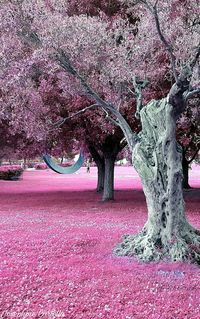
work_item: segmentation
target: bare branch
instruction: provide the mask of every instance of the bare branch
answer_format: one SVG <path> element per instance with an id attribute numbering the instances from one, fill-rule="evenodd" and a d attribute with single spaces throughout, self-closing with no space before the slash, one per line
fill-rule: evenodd
<path id="1" fill-rule="evenodd" d="M 120 127 L 120 126 L 117 120 L 115 120 L 110 116 L 109 115 L 108 111 L 104 108 L 101 109 L 106 113 L 106 119 L 107 119 L 115 125 Z"/>
<path id="2" fill-rule="evenodd" d="M 166 39 L 161 30 L 161 28 L 158 13 L 157 8 L 158 0 L 155 2 L 154 6 L 153 6 L 147 2 L 149 1 L 142 0 L 141 2 L 145 4 L 148 9 L 152 14 L 155 20 L 157 31 L 160 38 L 164 45 L 170 56 L 172 67 L 173 74 L 176 82 L 178 81 L 178 74 L 176 68 L 176 58 L 173 52 L 173 49 L 171 45 Z"/>
<path id="3" fill-rule="evenodd" d="M 200 96 L 200 89 L 195 89 L 191 91 L 190 91 L 186 94 L 185 99 L 186 103 L 190 98 L 192 98 L 196 96 Z"/>
<path id="4" fill-rule="evenodd" d="M 135 92 L 131 89 L 128 87 L 127 86 L 128 91 L 135 96 Z"/>
<path id="5" fill-rule="evenodd" d="M 152 5 L 146 0 L 141 0 L 141 3 L 145 3 L 144 4 L 152 14 L 155 20 L 157 31 L 160 38 L 164 45 L 170 56 L 172 67 L 173 74 L 176 82 L 177 83 L 179 82 L 179 78 L 178 73 L 176 69 L 176 57 L 173 52 L 173 48 L 171 44 L 168 42 L 163 33 L 161 30 L 161 29 L 158 12 L 157 8 L 158 2 L 160 0 L 156 0 L 155 4 L 153 5 Z M 197 51 L 195 56 L 194 58 L 189 65 L 191 72 L 196 64 L 200 56 L 200 42 L 197 47 Z"/>
<path id="6" fill-rule="evenodd" d="M 59 127 L 63 125 L 68 119 L 72 119 L 72 118 L 85 112 L 90 109 L 94 108 L 96 105 L 97 104 L 93 104 L 93 105 L 86 107 L 83 109 L 82 109 L 79 111 L 67 117 L 61 119 L 54 123 L 53 124 L 54 127 Z"/>
<path id="7" fill-rule="evenodd" d="M 120 142 L 120 151 L 125 147 L 127 146 L 127 142 L 125 138 L 123 138 Z"/>
<path id="8" fill-rule="evenodd" d="M 138 76 L 137 78 L 136 75 L 133 79 L 133 84 L 134 86 L 136 99 L 137 103 L 135 116 L 138 120 L 140 117 L 140 112 L 143 107 L 142 100 L 142 89 L 144 89 L 147 85 L 149 82 L 146 80 L 140 80 Z M 133 93 L 133 92 L 131 89 L 130 91 Z"/>
<path id="9" fill-rule="evenodd" d="M 115 120 L 110 116 L 105 117 L 116 126 L 119 126 L 120 128 L 120 125 L 117 120 Z"/>
<path id="10" fill-rule="evenodd" d="M 157 10 L 157 6 L 155 6 L 154 9 L 154 14 L 157 30 L 160 38 L 169 53 L 171 61 L 173 74 L 176 82 L 178 81 L 178 74 L 176 68 L 176 58 L 173 52 L 173 49 L 171 45 L 166 39 L 163 34 L 160 27 L 160 23 Z"/>
<path id="11" fill-rule="evenodd" d="M 159 0 L 156 0 L 154 6 L 154 8 L 156 8 Z"/>
<path id="12" fill-rule="evenodd" d="M 190 64 L 191 69 L 193 70 L 193 68 L 194 68 L 196 64 L 199 59 L 200 55 L 200 42 L 199 42 L 197 47 L 197 51 L 195 56 L 193 60 Z"/>
<path id="13" fill-rule="evenodd" d="M 196 151 L 193 155 L 191 159 L 188 161 L 187 160 L 188 164 L 190 164 L 192 164 L 190 163 L 194 160 L 198 153 L 200 149 L 200 144 L 198 147 L 197 145 L 197 150 Z"/>

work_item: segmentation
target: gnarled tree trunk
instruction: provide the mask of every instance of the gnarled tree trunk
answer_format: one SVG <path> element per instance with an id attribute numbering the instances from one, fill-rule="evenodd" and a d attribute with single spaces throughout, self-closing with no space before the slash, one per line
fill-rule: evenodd
<path id="1" fill-rule="evenodd" d="M 193 89 L 190 83 L 194 67 L 199 59 L 200 53 L 199 47 L 194 58 L 189 64 L 182 68 L 179 74 L 176 69 L 176 60 L 172 48 L 163 35 L 160 27 L 157 9 L 157 0 L 154 7 L 145 1 L 141 1 L 146 5 L 153 15 L 155 19 L 157 30 L 161 40 L 170 54 L 175 81 L 167 97 L 159 101 L 153 101 L 143 108 L 142 102 L 141 89 L 145 87 L 147 81 L 141 81 L 135 77 L 134 83 L 137 102 L 137 110 L 136 115 L 141 118 L 142 132 L 137 136 L 133 132 L 129 124 L 118 110 L 110 103 L 105 102 L 88 84 L 84 79 L 74 68 L 63 50 L 58 51 L 57 58 L 61 66 L 77 78 L 86 90 L 93 98 L 97 102 L 97 107 L 101 107 L 115 117 L 114 121 L 122 130 L 129 146 L 133 154 L 133 163 L 141 178 L 143 185 L 146 198 L 148 213 L 148 218 L 147 222 L 142 230 L 139 234 L 125 236 L 122 243 L 115 248 L 115 253 L 119 255 L 125 255 L 130 256 L 137 255 L 140 259 L 144 261 L 168 259 L 169 260 L 187 260 L 200 263 L 200 232 L 190 225 L 186 219 L 185 214 L 182 187 L 182 151 L 176 141 L 176 136 L 175 131 L 177 118 L 183 112 L 188 99 L 195 95 L 199 90 Z"/>
<path id="2" fill-rule="evenodd" d="M 133 150 L 133 164 L 141 178 L 146 199 L 148 211 L 148 220 L 141 232 L 135 235 L 130 235 L 124 236 L 123 242 L 115 248 L 116 255 L 125 255 L 130 256 L 137 255 L 141 260 L 146 261 L 166 259 L 170 259 L 175 261 L 188 259 L 199 262 L 199 253 L 200 241 L 199 232 L 189 225 L 186 219 L 184 209 L 184 203 L 182 189 L 182 150 L 176 141 L 175 128 L 176 128 L 174 111 L 172 106 L 168 101 L 168 97 L 158 101 L 153 101 L 146 106 L 140 113 L 142 126 L 142 131 L 139 135 L 139 140 Z"/>

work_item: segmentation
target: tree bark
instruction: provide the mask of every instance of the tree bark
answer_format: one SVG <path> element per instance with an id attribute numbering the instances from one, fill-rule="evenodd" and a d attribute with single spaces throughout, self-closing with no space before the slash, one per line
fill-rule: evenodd
<path id="1" fill-rule="evenodd" d="M 189 189 L 191 188 L 189 184 L 189 163 L 186 158 L 185 156 L 185 152 L 183 149 L 182 156 L 182 164 L 183 174 L 183 178 L 182 185 L 184 189 Z"/>
<path id="2" fill-rule="evenodd" d="M 142 131 L 139 135 L 139 141 L 133 150 L 133 164 L 141 178 L 146 199 L 148 212 L 148 220 L 141 232 L 135 235 L 130 235 L 124 236 L 123 242 L 115 248 L 115 254 L 130 256 L 136 255 L 143 261 L 156 261 L 165 259 L 169 259 L 175 261 L 191 260 L 195 262 L 200 262 L 200 232 L 194 229 L 187 221 L 185 216 L 183 195 L 182 188 L 182 180 L 183 176 L 182 169 L 182 150 L 176 141 L 176 117 L 172 106 L 168 101 L 168 97 L 159 101 L 153 101 L 146 106 L 140 113 L 142 126 Z"/>
<path id="3" fill-rule="evenodd" d="M 105 159 L 105 173 L 104 184 L 103 195 L 102 200 L 105 201 L 114 200 L 114 175 L 115 157 L 111 156 L 106 156 Z"/>
<path id="4" fill-rule="evenodd" d="M 126 144 L 122 143 L 120 143 L 122 139 L 122 135 L 120 131 L 119 136 L 109 135 L 106 138 L 104 142 L 101 146 L 101 155 L 100 153 L 94 146 L 90 145 L 89 145 L 88 149 L 96 164 L 98 169 L 98 175 L 97 192 L 102 192 L 102 201 L 105 201 L 114 200 L 114 166 L 117 155 L 123 148 Z"/>
<path id="5" fill-rule="evenodd" d="M 141 119 L 142 127 L 142 132 L 137 135 L 134 133 L 128 123 L 120 112 L 111 103 L 107 103 L 91 88 L 80 74 L 76 70 L 63 50 L 58 50 L 56 56 L 57 60 L 64 69 L 78 79 L 86 91 L 96 102 L 96 106 L 111 114 L 115 117 L 115 124 L 119 125 L 133 154 L 132 158 L 134 165 L 140 176 L 143 184 L 148 210 L 148 219 L 146 224 L 140 233 L 136 235 L 125 236 L 123 242 L 115 248 L 115 253 L 119 255 L 136 255 L 143 261 L 166 259 L 183 261 L 188 260 L 193 262 L 200 263 L 200 231 L 189 225 L 185 217 L 182 187 L 182 151 L 176 141 L 176 120 L 184 110 L 188 99 L 195 95 L 198 90 L 192 88 L 190 84 L 194 67 L 196 65 L 200 55 L 200 50 L 198 46 L 194 59 L 183 66 L 179 74 L 176 69 L 176 59 L 173 53 L 172 47 L 165 38 L 161 31 L 157 9 L 157 0 L 154 6 L 144 1 L 143 2 L 152 14 L 155 20 L 158 33 L 166 49 L 170 54 L 175 81 L 171 88 L 167 97 L 159 101 L 152 100 L 144 109 L 142 103 L 138 103 L 137 111 L 138 115 Z M 142 88 L 139 82 L 134 84 Z M 138 99 L 137 93 L 135 98 Z"/>
<path id="6" fill-rule="evenodd" d="M 122 137 L 121 133 L 119 136 L 109 135 L 107 136 L 103 145 L 102 148 L 105 164 L 105 170 L 104 187 L 102 200 L 105 201 L 114 200 L 114 170 L 115 162 L 117 155 L 119 152 L 124 146 L 123 147 L 120 143 Z"/>
<path id="7" fill-rule="evenodd" d="M 103 191 L 104 186 L 105 170 L 105 164 L 103 156 L 101 156 L 94 146 L 90 145 L 88 147 L 89 151 L 97 166 L 98 174 L 97 189 L 96 187 L 97 192 L 102 193 Z"/>
<path id="8" fill-rule="evenodd" d="M 23 169 L 26 169 L 27 165 L 27 159 L 25 157 L 23 160 L 23 164 L 22 165 Z"/>
<path id="9" fill-rule="evenodd" d="M 98 176 L 97 187 L 97 191 L 98 193 L 102 193 L 104 188 L 104 184 L 105 172 L 105 165 L 103 160 L 102 159 L 102 163 L 96 163 L 98 171 Z"/>

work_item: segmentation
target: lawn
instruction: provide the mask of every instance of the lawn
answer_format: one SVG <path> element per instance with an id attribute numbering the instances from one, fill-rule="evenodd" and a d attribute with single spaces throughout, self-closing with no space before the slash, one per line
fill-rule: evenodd
<path id="1" fill-rule="evenodd" d="M 137 174 L 132 167 L 116 167 L 116 185 L 115 202 L 102 203 L 100 195 L 95 192 L 96 180 L 96 168 L 91 168 L 91 173 L 87 174 L 84 167 L 77 174 L 69 175 L 60 175 L 48 170 L 42 171 L 29 171 L 25 172 L 21 181 L 0 181 L 0 272 L 1 276 L 0 289 L 0 318 L 28 318 L 107 319 L 200 319 L 200 268 L 193 265 L 177 263 L 172 264 L 160 263 L 142 264 L 131 258 L 117 257 L 112 254 L 113 247 L 119 242 L 122 235 L 138 232 L 147 219 L 145 200 Z M 195 188 L 185 192 L 186 208 L 188 218 L 192 224 L 200 228 L 200 168 L 193 166 L 190 183 Z"/>

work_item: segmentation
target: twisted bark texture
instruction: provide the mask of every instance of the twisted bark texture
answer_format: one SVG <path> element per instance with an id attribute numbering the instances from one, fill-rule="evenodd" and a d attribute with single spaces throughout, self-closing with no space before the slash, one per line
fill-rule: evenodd
<path id="1" fill-rule="evenodd" d="M 123 237 L 123 241 L 114 250 L 115 254 L 122 256 L 132 256 L 136 255 L 143 261 L 156 261 L 165 259 L 175 261 L 189 260 L 193 262 L 200 263 L 200 232 L 192 227 L 187 221 L 185 215 L 182 187 L 182 150 L 176 141 L 175 135 L 176 121 L 178 109 L 173 107 L 173 98 L 170 102 L 169 96 L 159 101 L 153 101 L 140 111 L 140 115 L 142 126 L 142 131 L 139 135 L 139 140 L 133 150 L 132 157 L 134 166 L 141 178 L 146 199 L 148 212 L 148 220 L 141 232 L 135 235 L 127 235 Z"/>

